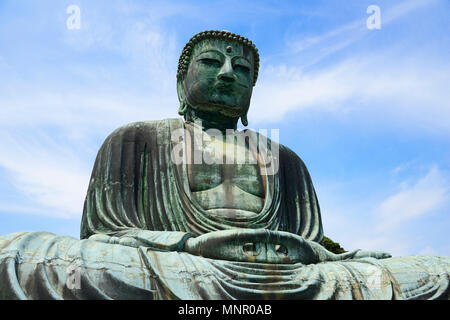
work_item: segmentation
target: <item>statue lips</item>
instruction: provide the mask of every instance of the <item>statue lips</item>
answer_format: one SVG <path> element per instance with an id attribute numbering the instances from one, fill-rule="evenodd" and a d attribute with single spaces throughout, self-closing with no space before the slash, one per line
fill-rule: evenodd
<path id="1" fill-rule="evenodd" d="M 235 85 L 234 82 L 231 82 L 217 81 L 215 85 L 214 86 L 214 90 L 216 90 L 222 93 L 223 94 L 234 94 L 232 93 L 236 90 L 234 89 Z"/>
<path id="2" fill-rule="evenodd" d="M 243 89 L 248 91 L 248 87 L 243 84 L 236 81 L 232 81 L 228 82 L 220 80 L 214 84 L 212 97 L 216 98 L 212 102 L 216 105 L 229 109 L 234 109 L 232 110 L 241 109 L 238 101 L 236 101 L 239 97 L 243 95 Z M 229 103 L 232 101 L 234 103 Z"/>
<path id="3" fill-rule="evenodd" d="M 216 89 L 220 91 L 224 91 L 224 93 L 234 93 L 235 91 L 239 91 L 243 88 L 247 91 L 249 87 L 246 85 L 242 83 L 235 81 L 230 82 L 222 81 L 217 81 L 214 86 L 214 89 Z"/>

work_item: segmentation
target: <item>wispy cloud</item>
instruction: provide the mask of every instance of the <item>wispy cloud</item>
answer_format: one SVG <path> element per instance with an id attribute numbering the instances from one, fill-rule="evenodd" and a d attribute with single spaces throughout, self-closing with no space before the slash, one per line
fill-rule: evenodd
<path id="1" fill-rule="evenodd" d="M 366 21 L 368 16 L 362 16 L 361 18 L 337 27 L 322 34 L 315 35 L 300 39 L 288 36 L 287 41 L 288 55 L 298 55 L 302 58 L 308 57 L 302 54 L 306 51 L 314 51 L 313 59 L 307 59 L 302 64 L 303 68 L 314 64 L 334 53 L 348 47 L 369 34 L 371 31 L 366 26 Z M 440 0 L 409 0 L 387 6 L 382 8 L 382 24 L 383 28 L 388 27 L 393 22 L 399 19 L 406 17 L 414 11 L 424 7 L 431 6 Z"/>
<path id="2" fill-rule="evenodd" d="M 0 80 L 4 85 L 0 86 L 0 165 L 4 173 L 1 178 L 9 180 L 11 188 L 1 193 L 20 194 L 24 200 L 20 205 L 11 202 L 4 196 L 0 202 L 0 211 L 46 215 L 63 218 L 80 217 L 94 158 L 100 142 L 114 129 L 129 122 L 167 118 L 177 114 L 177 100 L 175 88 L 175 78 L 178 55 L 176 44 L 176 33 L 170 28 L 165 28 L 161 20 L 167 13 L 162 5 L 148 12 L 140 5 L 120 1 L 113 4 L 105 2 L 104 7 L 95 5 L 82 5 L 82 30 L 76 31 L 63 29 L 58 49 L 68 52 L 72 59 L 58 60 L 58 67 L 43 63 L 24 71 L 20 64 L 13 66 L 0 56 Z M 103 60 L 83 60 L 84 55 L 89 56 L 98 52 L 102 54 Z M 58 28 L 66 28 L 62 20 Z M 57 76 L 56 80 L 51 77 L 49 73 Z M 61 18 L 66 18 L 62 9 Z"/>
<path id="3" fill-rule="evenodd" d="M 322 210 L 326 224 L 326 230 L 336 237 L 339 242 L 347 249 L 383 250 L 395 255 L 426 254 L 445 254 L 449 252 L 444 243 L 440 244 L 434 244 L 426 238 L 432 235 L 432 230 L 419 227 L 423 221 L 429 221 L 434 215 L 438 215 L 436 219 L 438 222 L 440 213 L 450 208 L 450 181 L 448 173 L 441 170 L 436 166 L 430 168 L 426 174 L 422 176 L 411 177 L 398 183 L 395 191 L 377 203 L 361 198 L 357 203 L 349 201 L 347 196 L 342 195 L 341 202 L 348 202 L 343 205 L 329 205 L 327 197 L 331 195 L 322 194 L 322 200 L 326 200 Z M 412 236 L 410 231 L 415 228 L 422 230 L 417 234 Z"/>
<path id="4" fill-rule="evenodd" d="M 163 6 L 149 11 L 143 10 L 142 6 L 123 1 L 113 3 L 104 2 L 104 7 L 95 5 L 82 5 L 82 29 L 77 31 L 66 30 L 64 20 L 49 20 L 60 24 L 53 26 L 61 32 L 53 34 L 55 42 L 49 59 L 56 58 L 56 66 L 45 63 L 24 68 L 22 64 L 29 64 L 27 60 L 14 64 L 0 56 L 0 137 L 0 164 L 3 179 L 7 179 L 11 188 L 2 191 L 1 211 L 46 215 L 63 218 L 77 217 L 81 215 L 94 158 L 100 142 L 114 129 L 128 122 L 166 118 L 177 114 L 177 98 L 175 92 L 175 77 L 178 54 L 176 46 L 176 35 L 172 28 L 165 28 L 160 19 L 166 12 Z M 5 194 L 21 195 L 23 202 L 19 205 L 8 200 Z M 68 53 L 71 58 L 61 60 L 57 50 Z M 15 24 L 27 30 L 33 22 L 32 16 L 28 24 Z M 83 59 L 101 52 L 102 59 Z M 43 18 L 42 7 L 36 7 L 41 14 L 39 19 Z M 61 7 L 60 18 L 67 18 Z M 53 6 L 51 12 L 56 13 Z M 9 55 L 11 61 L 15 58 Z"/>
<path id="5" fill-rule="evenodd" d="M 43 88 L 39 91 L 35 88 L 29 88 L 26 95 L 20 95 L 20 91 L 26 90 L 20 87 L 15 89 L 15 94 L 11 96 L 4 95 L 0 100 L 2 107 L 0 111 L 0 123 L 3 128 L 16 128 L 23 125 L 25 129 L 30 126 L 50 125 L 68 128 L 90 128 L 95 132 L 99 127 L 103 128 L 129 121 L 158 118 L 172 114 L 176 114 L 177 106 L 177 97 L 159 96 L 154 93 L 146 93 L 139 96 L 131 97 L 125 92 L 120 91 L 112 92 L 94 92 L 89 89 L 83 92 L 60 91 L 52 88 Z"/>
<path id="6" fill-rule="evenodd" d="M 28 200 L 27 202 L 41 207 L 37 209 L 35 208 L 28 213 L 32 213 L 68 218 L 81 215 L 83 203 L 89 180 L 89 169 L 82 163 L 74 150 L 57 143 L 50 137 L 36 132 L 34 138 L 26 135 L 26 142 L 5 132 L 2 132 L 0 144 L 0 166 L 7 170 L 11 185 L 24 194 Z M 28 208 L 26 205 L 16 207 L 8 202 L 0 205 L 3 210 L 7 209 L 15 211 Z M 48 211 L 44 212 L 46 207 Z"/>
<path id="7" fill-rule="evenodd" d="M 405 183 L 401 185 L 401 190 L 383 201 L 378 208 L 377 219 L 382 222 L 377 226 L 378 230 L 384 230 L 396 228 L 402 224 L 419 218 L 436 210 L 446 202 L 450 200 L 450 184 L 437 167 L 432 167 L 425 176 L 421 178 L 412 185 Z"/>
<path id="8" fill-rule="evenodd" d="M 255 89 L 249 118 L 255 121 L 280 121 L 290 112 L 299 112 L 310 109 L 328 112 L 359 112 L 375 121 L 382 121 L 384 125 L 397 125 L 406 121 L 414 128 L 440 129 L 448 133 L 450 129 L 450 93 L 446 85 L 450 80 L 450 66 L 446 61 L 430 62 L 420 55 L 401 58 L 402 53 L 385 51 L 362 58 L 354 58 L 337 63 L 333 66 L 304 73 L 299 68 L 284 66 L 269 66 L 262 71 L 261 80 Z"/>
<path id="9" fill-rule="evenodd" d="M 360 47 L 324 64 L 317 64 L 323 59 L 364 39 L 373 31 L 367 30 L 364 16 L 360 19 L 338 27 L 322 34 L 299 39 L 292 38 L 287 41 L 288 52 L 284 55 L 284 64 L 277 63 L 278 59 L 271 59 L 272 63 L 263 65 L 259 82 L 255 88 L 249 118 L 256 122 L 279 122 L 288 114 L 293 115 L 308 110 L 321 111 L 331 113 L 352 113 L 375 122 L 394 127 L 405 124 L 412 129 L 422 129 L 450 133 L 450 93 L 446 86 L 450 79 L 450 66 L 446 55 L 440 55 L 439 51 L 424 50 L 409 38 L 397 46 L 384 46 L 378 43 L 376 47 Z M 434 1 L 414 0 L 383 7 L 382 12 L 383 29 L 375 32 L 388 32 L 388 25 L 403 18 L 407 19 L 410 14 L 439 2 L 439 0 Z"/>
<path id="10" fill-rule="evenodd" d="M 170 10 L 174 7 L 166 3 L 165 8 L 157 5 L 150 10 L 145 6 L 122 1 L 108 3 L 106 13 L 101 6 L 91 5 L 85 10 L 82 28 L 78 33 L 67 29 L 64 33 L 63 41 L 77 52 L 102 52 L 106 57 L 119 56 L 122 65 L 134 69 L 133 72 L 144 73 L 148 84 L 152 84 L 147 88 L 161 94 L 166 94 L 173 90 L 178 57 L 176 33 L 174 29 L 166 26 L 162 20 L 166 15 L 176 14 L 177 10 Z M 90 64 L 95 70 L 95 65 Z M 135 69 L 138 65 L 140 70 Z M 112 64 L 110 68 L 115 69 Z M 123 74 L 127 77 L 128 73 Z"/>
<path id="11" fill-rule="evenodd" d="M 437 253 L 435 249 L 430 246 L 426 246 L 426 247 L 419 251 L 418 254 L 421 255 L 436 255 Z"/>
<path id="12" fill-rule="evenodd" d="M 442 2 L 442 0 L 406 0 L 408 1 L 403 1 L 397 4 L 395 4 L 385 12 L 382 14 L 384 15 L 383 22 L 388 24 L 398 19 L 406 16 L 416 10 L 431 6 L 439 2 Z"/>

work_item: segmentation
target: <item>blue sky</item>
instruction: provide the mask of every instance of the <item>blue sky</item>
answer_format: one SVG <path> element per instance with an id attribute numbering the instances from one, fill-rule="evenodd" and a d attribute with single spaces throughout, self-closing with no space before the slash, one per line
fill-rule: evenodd
<path id="1" fill-rule="evenodd" d="M 450 26 L 448 17 L 450 2 L 446 0 L 293 1 L 118 1 L 22 1 L 2 0 L 0 6 L 0 233 L 43 230 L 78 237 L 83 202 L 96 153 L 106 136 L 116 128 L 129 122 L 177 117 L 176 70 L 178 56 L 186 41 L 195 33 L 209 29 L 229 30 L 250 38 L 258 47 L 261 57 L 260 77 L 254 91 L 249 116 L 249 128 L 280 129 L 280 141 L 295 151 L 308 165 L 319 198 L 325 233 L 348 249 L 381 249 L 396 255 L 431 254 L 450 255 L 450 138 Z M 368 5 L 378 5 L 381 10 L 381 30 L 369 30 L 366 26 Z M 66 8 L 75 4 L 81 9 L 81 29 L 68 30 Z"/>

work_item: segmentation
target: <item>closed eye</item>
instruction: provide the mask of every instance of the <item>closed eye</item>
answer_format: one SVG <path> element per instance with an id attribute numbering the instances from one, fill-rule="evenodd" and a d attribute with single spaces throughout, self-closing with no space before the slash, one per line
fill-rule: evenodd
<path id="1" fill-rule="evenodd" d="M 247 67 L 242 65 L 235 65 L 234 68 L 235 70 L 245 73 L 250 73 L 250 68 Z"/>
<path id="2" fill-rule="evenodd" d="M 203 58 L 199 60 L 201 63 L 209 66 L 219 67 L 221 66 L 221 62 L 218 60 L 210 58 Z"/>

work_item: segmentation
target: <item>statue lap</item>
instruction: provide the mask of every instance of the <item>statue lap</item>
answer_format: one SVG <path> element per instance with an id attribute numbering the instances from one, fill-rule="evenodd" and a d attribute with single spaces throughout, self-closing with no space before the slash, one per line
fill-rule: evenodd
<path id="1" fill-rule="evenodd" d="M 171 252 L 157 251 L 144 247 L 135 248 L 117 244 L 107 244 L 87 239 L 83 240 L 41 232 L 10 234 L 0 237 L 0 299 L 275 299 L 450 299 L 450 257 L 436 256 L 411 256 L 379 260 L 370 258 L 305 265 L 301 264 L 270 264 L 226 261 L 205 258 L 184 252 Z"/>

